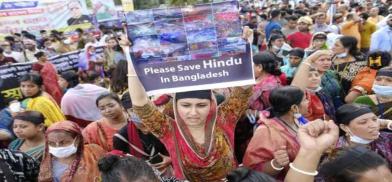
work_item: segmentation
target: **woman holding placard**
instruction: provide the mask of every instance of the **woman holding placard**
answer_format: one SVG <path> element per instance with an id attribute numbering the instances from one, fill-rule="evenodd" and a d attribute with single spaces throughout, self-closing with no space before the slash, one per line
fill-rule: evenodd
<path id="1" fill-rule="evenodd" d="M 129 90 L 135 113 L 140 117 L 143 126 L 160 139 L 167 149 L 172 160 L 175 176 L 180 179 L 187 179 L 191 181 L 218 181 L 224 178 L 229 172 L 237 167 L 237 164 L 233 153 L 234 139 L 234 131 L 237 121 L 247 108 L 247 101 L 251 93 L 251 89 L 238 88 L 234 89 L 231 96 L 219 108 L 215 98 L 210 90 L 184 92 L 175 94 L 173 100 L 174 118 L 169 117 L 161 112 L 148 101 L 148 97 L 142 85 L 137 76 L 132 64 L 129 64 L 128 76 Z M 129 52 L 129 42 L 124 37 L 122 43 L 125 53 Z M 128 62 L 130 60 L 128 53 L 127 55 Z"/>

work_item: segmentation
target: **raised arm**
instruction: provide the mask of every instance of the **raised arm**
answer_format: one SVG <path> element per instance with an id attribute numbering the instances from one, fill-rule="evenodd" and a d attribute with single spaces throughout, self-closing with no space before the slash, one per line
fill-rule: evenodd
<path id="1" fill-rule="evenodd" d="M 162 137 L 166 134 L 170 127 L 169 122 L 171 118 L 162 113 L 151 103 L 149 103 L 149 100 L 145 90 L 139 79 L 133 66 L 132 61 L 130 55 L 129 46 L 129 42 L 126 37 L 123 37 L 120 44 L 123 49 L 127 59 L 128 63 L 128 87 L 133 106 L 134 112 L 139 116 L 142 121 L 142 126 L 158 137 Z"/>

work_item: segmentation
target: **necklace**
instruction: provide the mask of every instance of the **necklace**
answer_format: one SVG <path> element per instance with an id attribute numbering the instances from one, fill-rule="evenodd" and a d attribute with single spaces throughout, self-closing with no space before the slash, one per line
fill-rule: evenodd
<path id="1" fill-rule="evenodd" d="M 284 124 L 288 129 L 289 127 L 289 131 L 290 129 L 294 134 L 295 136 L 297 133 L 297 131 L 299 127 L 298 126 L 295 122 L 294 126 L 296 127 L 293 127 L 287 123 L 287 122 L 282 119 L 278 117 L 279 121 Z"/>

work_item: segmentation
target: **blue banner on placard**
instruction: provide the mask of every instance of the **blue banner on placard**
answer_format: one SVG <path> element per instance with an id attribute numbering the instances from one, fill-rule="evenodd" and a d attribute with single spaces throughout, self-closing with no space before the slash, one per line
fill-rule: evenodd
<path id="1" fill-rule="evenodd" d="M 6 10 L 17 9 L 30 8 L 34 8 L 38 6 L 38 1 L 19 1 L 17 2 L 0 2 L 0 10 Z"/>
<path id="2" fill-rule="evenodd" d="M 136 11 L 126 14 L 127 29 L 128 37 L 132 43 L 131 52 L 131 57 L 137 73 L 148 94 L 166 93 L 202 89 L 208 89 L 242 85 L 254 83 L 253 68 L 252 64 L 251 51 L 248 44 L 242 38 L 242 30 L 239 16 L 238 1 L 227 1 L 225 2 L 196 5 L 192 7 L 180 8 L 153 9 Z"/>

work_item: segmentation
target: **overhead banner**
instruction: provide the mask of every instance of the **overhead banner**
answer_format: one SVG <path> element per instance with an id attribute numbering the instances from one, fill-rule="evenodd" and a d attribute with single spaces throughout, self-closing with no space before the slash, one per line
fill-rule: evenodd
<path id="1" fill-rule="evenodd" d="M 0 35 L 3 35 L 20 32 L 23 30 L 31 32 L 38 32 L 41 30 L 48 30 L 59 29 L 65 31 L 71 31 L 79 27 L 87 28 L 92 26 L 92 19 L 87 10 L 85 0 L 55 0 L 57 1 L 49 0 L 6 0 L 0 2 Z"/>
<path id="2" fill-rule="evenodd" d="M 117 19 L 117 14 L 114 2 L 113 0 L 91 0 L 93 8 L 93 13 L 96 17 L 97 21 L 99 22 Z"/>
<path id="3" fill-rule="evenodd" d="M 253 84 L 254 80 L 251 51 L 249 45 L 241 38 L 242 32 L 237 1 L 225 1 L 227 2 L 205 4 L 184 8 L 156 9 L 134 11 L 126 14 L 127 28 L 128 37 L 132 43 L 131 52 L 132 62 L 141 81 L 146 90 L 148 95 L 206 89 L 220 88 L 238 86 Z"/>
<path id="4" fill-rule="evenodd" d="M 7 65 L 0 66 L 0 109 L 6 107 L 5 100 L 11 98 L 20 100 L 22 98 L 22 94 L 19 88 L 19 80 L 24 74 L 30 73 L 31 69 L 33 63 L 19 63 L 15 64 Z M 81 52 L 84 52 L 84 50 L 79 50 L 81 51 L 76 51 L 56 56 L 49 58 L 50 62 L 55 66 L 59 74 L 60 74 L 66 71 L 73 70 L 77 71 L 78 67 L 79 59 Z M 103 47 L 97 47 L 95 51 L 99 54 L 103 52 Z"/>

